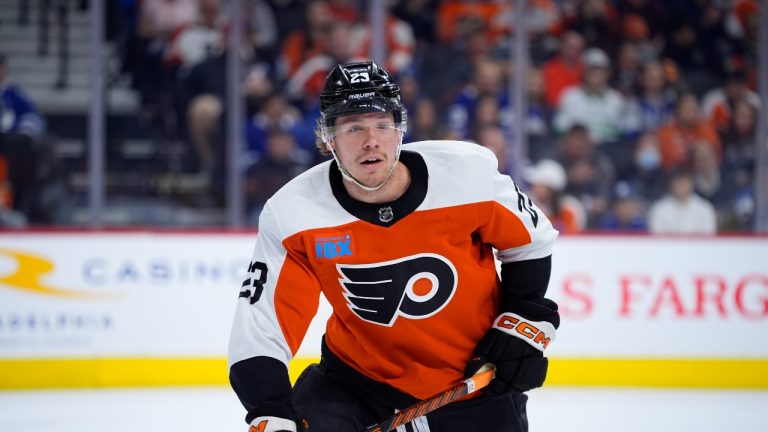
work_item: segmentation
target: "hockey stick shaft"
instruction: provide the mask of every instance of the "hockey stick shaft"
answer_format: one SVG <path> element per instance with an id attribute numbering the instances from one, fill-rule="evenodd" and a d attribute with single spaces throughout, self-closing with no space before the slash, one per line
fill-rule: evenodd
<path id="1" fill-rule="evenodd" d="M 417 418 L 425 415 L 441 407 L 446 405 L 487 386 L 494 376 L 494 369 L 490 368 L 464 380 L 458 384 L 429 398 L 412 405 L 381 422 L 365 429 L 365 432 L 388 432 L 393 430 L 400 426 L 404 425 Z"/>

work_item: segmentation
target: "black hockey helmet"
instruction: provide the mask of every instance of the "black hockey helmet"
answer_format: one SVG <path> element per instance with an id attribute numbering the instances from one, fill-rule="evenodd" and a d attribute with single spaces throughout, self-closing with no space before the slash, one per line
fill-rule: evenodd
<path id="1" fill-rule="evenodd" d="M 406 114 L 400 95 L 400 89 L 386 70 L 373 61 L 363 61 L 334 66 L 326 78 L 324 87 L 320 95 L 320 109 L 324 126 L 332 126 L 336 117 L 347 115 L 362 114 L 374 112 L 392 112 L 396 123 L 405 126 Z"/>

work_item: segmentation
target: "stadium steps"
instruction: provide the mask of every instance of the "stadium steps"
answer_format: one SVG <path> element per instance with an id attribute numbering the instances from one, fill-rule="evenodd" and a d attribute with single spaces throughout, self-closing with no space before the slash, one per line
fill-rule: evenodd
<path id="1" fill-rule="evenodd" d="M 220 203 L 212 202 L 206 180 L 188 168 L 188 146 L 182 142 L 158 138 L 141 107 L 139 96 L 130 86 L 126 77 L 120 75 L 120 61 L 115 46 L 107 41 L 104 46 L 104 59 L 106 154 L 106 171 L 104 177 L 108 203 L 103 216 L 105 225 L 196 226 L 215 226 L 224 224 L 224 214 Z M 73 225 L 87 225 L 91 217 L 87 207 L 88 176 L 87 171 L 88 129 L 88 115 L 91 103 L 90 87 L 91 77 L 90 17 L 88 9 L 79 9 L 76 1 L 69 2 L 68 60 L 65 86 L 59 82 L 59 30 L 55 7 L 50 8 L 48 17 L 49 27 L 46 54 L 40 53 L 40 0 L 28 0 L 29 12 L 26 23 L 19 23 L 19 8 L 22 2 L 15 0 L 0 0 L 0 51 L 7 55 L 8 79 L 22 89 L 46 118 L 52 152 L 65 174 L 67 183 L 77 204 L 70 218 Z"/>

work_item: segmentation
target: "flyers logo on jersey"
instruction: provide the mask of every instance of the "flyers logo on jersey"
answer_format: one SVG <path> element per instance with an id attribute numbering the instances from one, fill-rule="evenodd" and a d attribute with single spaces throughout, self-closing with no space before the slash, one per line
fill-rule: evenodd
<path id="1" fill-rule="evenodd" d="M 340 280 L 348 306 L 357 316 L 366 321 L 385 326 L 392 326 L 398 316 L 413 319 L 423 319 L 434 315 L 446 306 L 454 295 L 458 281 L 456 269 L 450 261 L 439 255 L 426 253 L 414 255 L 391 261 L 370 264 L 354 265 L 337 264 L 337 270 L 341 276 Z"/>

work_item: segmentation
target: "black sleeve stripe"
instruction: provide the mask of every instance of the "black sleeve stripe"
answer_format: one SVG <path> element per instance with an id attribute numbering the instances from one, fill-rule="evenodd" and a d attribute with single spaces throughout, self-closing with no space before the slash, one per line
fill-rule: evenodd
<path id="1" fill-rule="evenodd" d="M 543 258 L 505 263 L 501 265 L 501 294 L 502 300 L 508 298 L 519 298 L 531 300 L 544 297 L 548 288 L 551 272 L 551 255 Z"/>
<path id="2" fill-rule="evenodd" d="M 291 388 L 287 367 L 280 361 L 270 357 L 254 357 L 237 362 L 230 368 L 229 377 L 231 385 L 241 402 L 248 412 L 246 419 L 247 424 L 256 417 L 267 415 L 292 419 Z"/>

